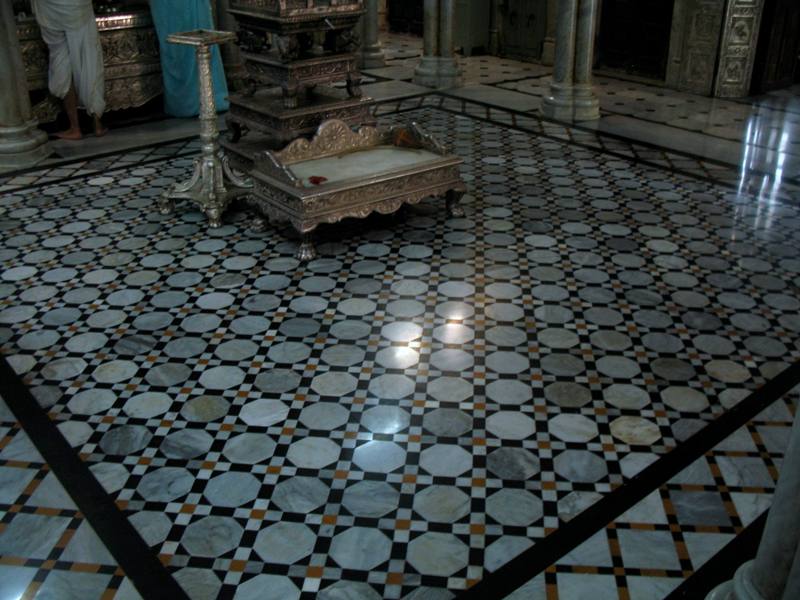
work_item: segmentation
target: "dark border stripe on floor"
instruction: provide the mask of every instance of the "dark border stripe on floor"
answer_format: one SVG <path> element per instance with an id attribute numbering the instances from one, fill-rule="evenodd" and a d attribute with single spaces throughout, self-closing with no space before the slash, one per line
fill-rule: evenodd
<path id="1" fill-rule="evenodd" d="M 769 511 L 765 512 L 749 525 L 733 539 L 721 550 L 667 596 L 665 600 L 692 600 L 704 598 L 718 585 L 732 579 L 737 569 L 745 562 L 755 557 Z"/>
<path id="2" fill-rule="evenodd" d="M 3 398 L 36 448 L 86 519 L 140 594 L 145 600 L 189 600 L 186 594 L 91 473 L 88 467 L 69 444 L 45 411 L 38 403 L 4 357 L 0 355 L 0 386 Z"/>
<path id="3" fill-rule="evenodd" d="M 620 515 L 659 488 L 738 429 L 745 425 L 771 404 L 784 396 L 800 382 L 800 361 L 789 367 L 749 396 L 625 483 L 608 494 L 567 523 L 458 596 L 459 600 L 483 600 L 504 597 L 526 583 L 609 524 Z"/>

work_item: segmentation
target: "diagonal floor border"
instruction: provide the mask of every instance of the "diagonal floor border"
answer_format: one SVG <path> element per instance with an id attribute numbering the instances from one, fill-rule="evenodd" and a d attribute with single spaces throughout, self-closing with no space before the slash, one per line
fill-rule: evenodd
<path id="1" fill-rule="evenodd" d="M 0 386 L 3 390 L 4 400 L 57 478 L 72 498 L 78 508 L 139 592 L 146 600 L 189 600 L 186 594 L 91 473 L 87 465 L 79 457 L 3 356 L 0 355 Z"/>
<path id="2" fill-rule="evenodd" d="M 504 597 L 540 573 L 673 477 L 749 421 L 800 383 L 800 361 L 789 367 L 746 398 L 678 446 L 643 470 L 629 481 L 611 492 L 528 550 L 523 552 L 459 596 L 459 600 L 473 600 Z"/>

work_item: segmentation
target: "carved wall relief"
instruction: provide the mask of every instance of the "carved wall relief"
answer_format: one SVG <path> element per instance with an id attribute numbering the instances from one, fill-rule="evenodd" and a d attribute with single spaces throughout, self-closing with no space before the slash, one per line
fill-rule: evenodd
<path id="1" fill-rule="evenodd" d="M 730 0 L 726 11 L 724 28 L 720 51 L 719 67 L 716 78 L 714 95 L 718 97 L 739 97 L 747 95 L 749 91 L 756 51 L 756 46 L 764 0 Z"/>

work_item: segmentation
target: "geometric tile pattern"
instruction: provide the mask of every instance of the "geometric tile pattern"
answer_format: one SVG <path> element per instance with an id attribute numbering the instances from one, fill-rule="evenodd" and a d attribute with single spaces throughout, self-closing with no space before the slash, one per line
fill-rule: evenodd
<path id="1" fill-rule="evenodd" d="M 131 600 L 139 597 L 129 581 L 72 501 L 0 398 L 0 524 L 0 594 L 4 598 L 70 598 Z"/>
<path id="2" fill-rule="evenodd" d="M 34 168 L 19 172 L 0 174 L 0 193 L 12 192 L 17 189 L 46 185 L 52 185 L 65 180 L 86 177 L 93 174 L 106 173 L 120 169 L 129 169 L 135 166 L 152 163 L 179 156 L 193 156 L 199 149 L 199 141 L 195 138 L 135 149 L 131 151 L 60 164 L 53 166 Z"/>
<path id="3" fill-rule="evenodd" d="M 655 491 L 537 577 L 506 597 L 510 600 L 537 598 L 577 597 L 581 590 L 591 590 L 596 597 L 614 599 L 624 597 L 632 600 L 664 597 L 700 568 L 745 528 L 769 508 L 790 432 L 792 415 L 797 413 L 797 391 L 770 406 L 744 427 L 738 430 L 659 489 Z M 633 459 L 624 464 L 624 475 L 630 477 L 649 464 L 649 460 Z M 573 499 L 565 508 L 562 519 L 572 518 Z"/>
<path id="4" fill-rule="evenodd" d="M 800 304 L 787 292 L 795 282 L 796 208 L 777 205 L 765 231 L 756 205 L 715 186 L 430 108 L 398 117 L 421 122 L 465 160 L 467 217 L 447 218 L 438 203 L 427 202 L 395 218 L 374 219 L 356 229 L 342 228 L 321 245 L 322 257 L 302 267 L 292 257 L 294 243 L 275 233 L 253 233 L 242 214 L 213 231 L 189 208 L 165 219 L 153 210 L 153 198 L 190 168 L 190 159 L 6 195 L 1 319 L 4 353 L 58 422 L 59 428 L 184 587 L 200 586 L 209 597 L 265 586 L 248 581 L 269 576 L 281 598 L 301 597 L 333 586 L 369 588 L 381 597 L 401 598 L 421 588 L 461 590 L 559 526 L 564 504 L 580 510 L 621 483 L 632 460 L 654 460 L 797 358 Z"/>

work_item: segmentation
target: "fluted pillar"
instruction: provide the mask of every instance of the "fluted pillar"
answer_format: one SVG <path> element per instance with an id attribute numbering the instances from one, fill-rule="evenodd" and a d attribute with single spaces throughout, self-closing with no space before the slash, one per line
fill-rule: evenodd
<path id="1" fill-rule="evenodd" d="M 461 72 L 454 50 L 455 4 L 455 0 L 425 0 L 424 9 L 424 27 L 423 56 L 415 71 L 414 82 L 420 85 L 445 89 L 461 85 Z"/>
<path id="2" fill-rule="evenodd" d="M 365 5 L 366 11 L 362 18 L 362 29 L 361 52 L 362 64 L 363 68 L 379 68 L 385 66 L 385 57 L 379 39 L 379 0 L 365 0 Z"/>
<path id="3" fill-rule="evenodd" d="M 593 60 L 594 37 L 598 0 L 559 0 L 556 27 L 555 59 L 550 94 L 543 100 L 542 111 L 545 116 L 559 120 L 572 121 L 590 120 L 599 118 L 599 105 L 591 89 L 591 72 Z"/>
<path id="4" fill-rule="evenodd" d="M 800 495 L 800 419 L 796 416 L 789 443 L 782 464 L 779 479 L 755 559 L 744 564 L 736 571 L 734 579 L 719 586 L 708 596 L 708 600 L 795 600 L 800 592 L 800 565 L 797 558 L 800 551 L 800 511 L 797 506 Z"/>
<path id="5" fill-rule="evenodd" d="M 16 31 L 16 23 L 10 1 L 0 1 L 0 168 L 19 168 L 31 166 L 45 158 L 51 153 L 46 134 L 37 128 L 37 123 L 33 116 L 25 78 L 25 72 Z"/>

